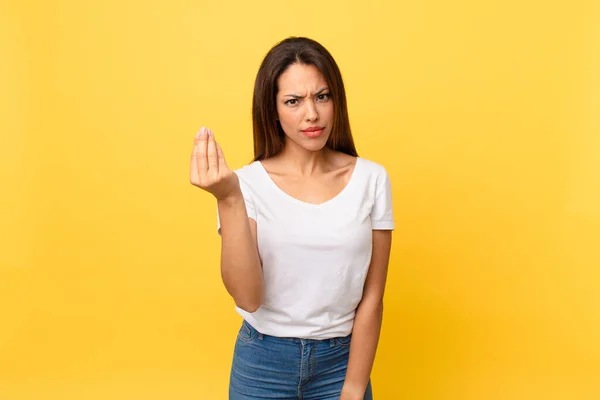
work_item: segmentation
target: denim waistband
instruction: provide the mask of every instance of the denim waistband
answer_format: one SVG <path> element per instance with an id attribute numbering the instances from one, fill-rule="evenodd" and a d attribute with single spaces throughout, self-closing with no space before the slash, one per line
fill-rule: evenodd
<path id="1" fill-rule="evenodd" d="M 308 344 L 309 343 L 325 343 L 329 342 L 331 346 L 334 345 L 336 340 L 341 338 L 316 339 L 311 339 L 291 337 L 281 337 L 264 334 L 260 332 L 256 329 L 249 323 L 245 320 L 243 320 L 243 325 L 250 331 L 252 335 L 256 334 L 259 340 L 263 340 L 267 338 L 275 340 L 288 341 L 296 343 Z M 350 338 L 350 335 L 345 338 Z"/>

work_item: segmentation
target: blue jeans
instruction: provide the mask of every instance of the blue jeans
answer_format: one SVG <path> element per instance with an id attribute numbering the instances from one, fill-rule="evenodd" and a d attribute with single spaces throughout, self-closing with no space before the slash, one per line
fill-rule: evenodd
<path id="1" fill-rule="evenodd" d="M 292 338 L 281 338 L 261 334 L 244 320 L 236 341 L 230 379 L 229 400 L 251 400 L 274 399 L 299 400 L 339 400 L 347 369 L 351 336 L 322 340 L 316 340 Z M 370 381 L 363 400 L 373 400 Z"/>

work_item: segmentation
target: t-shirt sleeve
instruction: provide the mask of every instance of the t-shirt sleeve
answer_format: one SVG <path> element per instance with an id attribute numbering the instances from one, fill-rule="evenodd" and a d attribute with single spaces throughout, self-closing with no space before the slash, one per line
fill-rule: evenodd
<path id="1" fill-rule="evenodd" d="M 372 230 L 394 230 L 395 226 L 394 224 L 392 198 L 392 194 L 390 177 L 386 170 L 382 167 L 381 171 L 378 175 L 377 178 L 374 204 L 371 213 Z"/>
<path id="2" fill-rule="evenodd" d="M 246 208 L 247 213 L 249 218 L 256 220 L 257 216 L 256 217 L 256 212 L 250 190 L 246 183 L 240 178 L 239 181 Z M 220 236 L 221 233 L 220 226 L 220 220 L 217 208 L 217 232 Z"/>

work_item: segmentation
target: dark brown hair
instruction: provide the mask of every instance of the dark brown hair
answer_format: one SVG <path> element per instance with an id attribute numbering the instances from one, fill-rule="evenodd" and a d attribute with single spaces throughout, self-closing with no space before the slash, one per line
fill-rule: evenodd
<path id="1" fill-rule="evenodd" d="M 329 52 L 320 44 L 314 40 L 302 37 L 290 37 L 276 44 L 267 54 L 261 64 L 255 82 L 252 111 L 254 143 L 254 161 L 261 160 L 275 156 L 283 149 L 285 141 L 285 135 L 277 118 L 276 97 L 278 91 L 277 82 L 281 74 L 290 66 L 294 64 L 314 65 L 323 75 L 329 88 L 334 107 L 334 119 L 331 133 L 326 145 L 333 150 L 342 152 L 352 156 L 358 156 L 352 137 L 348 115 L 345 91 L 341 73 L 335 61 Z"/>

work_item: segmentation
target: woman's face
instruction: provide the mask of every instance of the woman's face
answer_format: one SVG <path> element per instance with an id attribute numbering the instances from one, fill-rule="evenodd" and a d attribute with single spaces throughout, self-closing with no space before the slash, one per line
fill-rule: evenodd
<path id="1" fill-rule="evenodd" d="M 278 80 L 278 86 L 279 90 L 276 96 L 277 112 L 280 123 L 286 136 L 286 146 L 292 143 L 310 151 L 318 151 L 324 147 L 330 135 L 334 116 L 334 105 L 326 82 L 322 74 L 315 66 L 295 63 L 288 67 L 280 76 Z"/>

